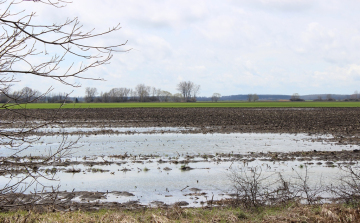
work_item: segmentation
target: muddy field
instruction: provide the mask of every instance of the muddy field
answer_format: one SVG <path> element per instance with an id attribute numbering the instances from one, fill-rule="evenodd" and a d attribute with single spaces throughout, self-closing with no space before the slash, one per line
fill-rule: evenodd
<path id="1" fill-rule="evenodd" d="M 0 174 L 5 185 L 7 179 L 21 178 L 30 172 L 53 179 L 50 184 L 52 187 L 61 184 L 59 197 L 57 201 L 59 210 L 113 208 L 138 208 L 146 206 L 165 207 L 169 205 L 200 207 L 226 202 L 233 195 L 227 175 L 233 168 L 245 168 L 250 171 L 252 167 L 262 166 L 265 175 L 283 173 L 293 179 L 291 175 L 304 173 L 304 166 L 308 167 L 313 179 L 323 178 L 323 182 L 332 184 L 344 165 L 357 169 L 360 158 L 360 109 L 355 108 L 194 108 L 122 108 L 120 109 L 73 109 L 51 110 L 19 110 L 25 117 L 13 112 L 0 111 L 1 120 L 0 128 L 11 131 L 25 131 L 23 124 L 40 127 L 26 136 L 42 136 L 28 147 L 25 154 L 12 156 L 5 152 L 6 140 L 2 143 Z M 72 150 L 73 154 L 61 159 L 48 159 L 49 147 L 58 147 L 56 141 L 65 136 L 71 141 L 81 137 L 80 148 Z M 20 199 L 17 194 L 9 193 L 5 197 L 15 203 L 21 200 L 26 201 L 35 197 L 24 193 Z M 53 201 L 48 192 L 40 191 L 36 193 L 40 200 Z M 54 121 L 52 127 L 46 129 L 41 126 L 44 121 Z"/>
<path id="2" fill-rule="evenodd" d="M 119 126 L 142 127 L 199 127 L 195 131 L 204 133 L 211 132 L 218 132 L 222 133 L 233 132 L 265 132 L 288 133 L 325 133 L 356 136 L 360 134 L 360 108 L 123 108 L 119 109 L 71 109 L 53 110 L 49 109 L 41 110 L 19 110 L 17 112 L 26 114 L 26 121 L 39 120 L 51 120 L 55 118 L 60 122 L 64 122 L 71 126 L 91 125 L 98 126 L 110 126 L 115 127 Z M 3 121 L 8 120 L 14 120 L 18 123 L 25 118 L 20 115 L 0 109 L 0 115 Z M 5 127 L 4 122 L 1 126 Z"/>

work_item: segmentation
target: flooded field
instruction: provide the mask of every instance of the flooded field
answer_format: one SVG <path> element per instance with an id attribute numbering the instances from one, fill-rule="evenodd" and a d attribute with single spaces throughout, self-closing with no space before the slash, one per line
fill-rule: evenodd
<path id="1" fill-rule="evenodd" d="M 230 172 L 239 168 L 261 167 L 265 175 L 269 174 L 280 173 L 289 178 L 294 177 L 295 171 L 302 173 L 300 166 L 307 164 L 312 178 L 317 179 L 321 177 L 324 184 L 335 180 L 334 176 L 340 171 L 336 162 L 330 165 L 320 158 L 301 160 L 301 156 L 275 162 L 267 156 L 272 153 L 283 154 L 299 151 L 352 151 L 360 148 L 356 145 L 341 145 L 328 141 L 332 137 L 328 135 L 313 136 L 305 134 L 251 133 L 213 134 L 159 133 L 147 134 L 153 128 L 129 129 L 122 128 L 123 132 L 142 132 L 133 134 L 101 135 L 88 135 L 82 136 L 76 135 L 68 136 L 66 140 L 70 141 L 79 140 L 75 148 L 71 150 L 71 155 L 56 161 L 51 166 L 39 166 L 38 171 L 50 176 L 55 175 L 56 181 L 42 182 L 48 186 L 60 186 L 59 191 L 66 191 L 108 192 L 95 199 L 81 195 L 74 196 L 73 201 L 90 201 L 123 202 L 134 201 L 143 205 L 168 205 L 178 202 L 195 207 L 205 205 L 209 199 L 219 200 L 223 198 L 230 197 L 233 192 L 232 182 L 228 179 Z M 45 159 L 50 150 L 57 148 L 62 140 L 61 136 L 45 136 L 17 155 L 23 158 L 17 162 L 27 162 Z M 14 151 L 2 147 L 0 156 L 10 156 Z M 6 174 L 1 181 L 0 187 L 4 187 Z M 346 160 L 338 164 L 346 165 L 350 161 Z M 28 189 L 35 190 L 35 184 Z M 20 170 L 18 178 L 22 176 Z M 173 127 L 172 131 L 179 130 Z"/>
<path id="2" fill-rule="evenodd" d="M 330 135 L 287 134 L 271 133 L 236 133 L 224 134 L 218 133 L 208 134 L 196 133 L 198 134 L 176 133 L 154 133 L 152 128 L 121 128 L 123 133 L 131 132 L 131 134 L 95 134 L 97 135 L 90 134 L 84 128 L 80 130 L 84 135 L 70 135 L 65 136 L 69 143 L 78 139 L 76 147 L 71 150 L 72 155 L 80 158 L 84 156 L 106 156 L 126 153 L 134 156 L 143 155 L 152 155 L 160 157 L 169 157 L 190 155 L 207 154 L 216 155 L 214 154 L 229 153 L 244 154 L 252 152 L 256 153 L 279 152 L 308 151 L 316 150 L 321 151 L 336 151 L 358 149 L 358 145 L 343 145 L 329 140 L 334 138 Z M 39 156 L 54 149 L 58 148 L 64 137 L 64 135 L 56 135 L 50 136 L 45 136 L 31 144 L 31 147 L 17 154 L 20 156 L 27 156 L 25 155 Z M 0 156 L 10 156 L 14 151 L 3 147 L 0 152 Z M 21 148 L 29 146 L 30 144 L 24 143 Z M 97 130 L 97 132 L 102 129 L 92 128 L 89 131 Z M 179 128 L 172 128 L 173 131 L 180 131 Z"/>
<path id="3" fill-rule="evenodd" d="M 200 207 L 216 201 L 225 200 L 234 196 L 234 184 L 230 175 L 237 171 L 252 172 L 256 167 L 263 177 L 277 178 L 280 173 L 287 181 L 296 182 L 301 181 L 300 177 L 309 177 L 308 183 L 312 186 L 336 184 L 344 171 L 341 167 L 351 166 L 354 170 L 358 170 L 358 163 L 360 156 L 357 134 L 340 134 L 336 132 L 319 131 L 319 133 L 307 132 L 288 133 L 276 131 L 265 133 L 261 131 L 245 132 L 233 132 L 223 131 L 225 126 L 126 126 L 115 121 L 106 123 L 94 121 L 80 124 L 75 122 L 72 126 L 67 122 L 47 128 L 38 128 L 26 137 L 33 142 L 19 142 L 16 150 L 7 146 L 11 139 L 2 141 L 0 155 L 5 162 L 1 163 L 0 187 L 4 188 L 6 184 L 18 181 L 28 174 L 30 166 L 33 172 L 41 175 L 37 182 L 30 183 L 32 179 L 26 180 L 21 184 L 30 192 L 45 194 L 53 187 L 60 191 L 60 199 L 75 202 L 93 204 L 95 209 L 98 203 L 135 205 L 164 206 L 175 204 L 181 206 Z M 62 157 L 46 160 L 59 149 L 71 144 L 71 149 L 65 149 Z M 332 198 L 329 193 L 321 192 L 322 199 Z M 19 131 L 23 130 L 14 126 L 3 131 Z M 39 183 L 46 187 L 39 187 Z"/>

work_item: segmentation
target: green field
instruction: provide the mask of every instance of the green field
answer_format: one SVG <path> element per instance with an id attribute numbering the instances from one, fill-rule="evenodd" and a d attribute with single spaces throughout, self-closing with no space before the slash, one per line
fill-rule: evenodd
<path id="1" fill-rule="evenodd" d="M 159 103 L 96 103 L 74 103 L 66 104 L 61 108 L 124 108 L 147 107 L 152 107 L 156 108 L 163 107 L 175 108 L 186 107 L 237 107 L 241 108 L 262 107 L 266 108 L 267 107 L 360 107 L 360 102 L 320 102 L 307 101 L 303 102 L 244 102 L 219 102 L 215 103 L 209 102 L 185 103 L 165 103 L 167 102 Z M 13 108 L 41 109 L 56 109 L 60 107 L 60 104 L 52 103 L 32 103 L 30 104 L 13 106 Z"/>

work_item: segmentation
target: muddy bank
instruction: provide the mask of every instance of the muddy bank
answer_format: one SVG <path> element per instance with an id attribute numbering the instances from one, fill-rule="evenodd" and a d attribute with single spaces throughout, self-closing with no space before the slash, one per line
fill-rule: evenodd
<path id="1" fill-rule="evenodd" d="M 32 194 L 14 193 L 8 193 L 1 196 L 2 199 L 6 199 L 8 202 L 0 207 L 0 211 L 32 210 L 45 211 L 51 210 L 52 211 L 70 211 L 79 210 L 88 211 L 104 209 L 137 209 L 145 206 L 140 204 L 136 201 L 130 201 L 122 203 L 116 202 L 107 202 L 106 197 L 110 192 L 93 192 L 83 191 L 71 192 L 61 191 L 63 192 L 43 193 Z M 130 197 L 135 196 L 129 192 L 115 191 L 111 192 L 111 194 L 115 194 L 118 196 Z"/>
<path id="2" fill-rule="evenodd" d="M 335 163 L 347 165 L 353 165 L 360 161 L 360 150 L 355 149 L 351 151 L 306 151 L 284 152 L 269 152 L 265 153 L 261 152 L 250 152 L 246 154 L 237 154 L 232 153 L 188 155 L 181 157 L 157 157 L 152 155 L 132 156 L 125 154 L 114 155 L 102 158 L 103 161 L 87 160 L 90 159 L 96 159 L 96 157 L 84 157 L 78 160 L 67 159 L 52 161 L 43 161 L 49 159 L 46 157 L 9 157 L 7 158 L 3 157 L 4 161 L 0 163 L 0 175 L 28 173 L 30 167 L 33 172 L 42 172 L 48 174 L 54 174 L 58 172 L 73 173 L 107 173 L 114 174 L 108 168 L 114 166 L 120 171 L 124 172 L 131 171 L 135 169 L 130 169 L 128 164 L 143 167 L 134 171 L 149 171 L 145 166 L 153 163 L 157 165 L 162 164 L 168 164 L 181 165 L 181 167 L 173 171 L 187 171 L 194 169 L 187 165 L 198 163 L 227 163 L 236 165 L 239 163 L 246 163 L 253 162 L 257 160 L 270 162 L 289 161 L 298 161 L 307 164 L 312 164 L 323 165 L 332 167 Z M 164 167 L 163 171 L 172 171 L 170 167 Z M 82 164 L 82 168 L 76 167 Z M 208 168 L 200 168 L 203 169 L 210 169 Z"/>
<path id="3" fill-rule="evenodd" d="M 133 200 L 134 194 L 124 191 L 91 192 L 85 191 L 70 192 L 62 191 L 63 192 L 41 193 L 33 194 L 9 193 L 0 197 L 7 200 L 8 200 L 7 204 L 0 207 L 0 211 L 4 212 L 7 211 L 28 210 L 45 211 L 73 211 L 77 210 L 86 211 L 93 211 L 105 209 L 110 210 L 130 210 L 146 208 L 162 208 L 181 207 L 185 207 L 189 205 L 189 203 L 185 201 L 179 201 L 169 204 L 167 204 L 161 201 L 155 201 L 151 202 L 147 205 L 141 204 L 139 200 Z M 202 207 L 223 206 L 227 206 L 229 203 L 228 199 L 216 200 L 200 201 Z M 107 196 L 118 196 L 127 197 L 130 199 L 125 202 L 111 202 L 107 201 Z M 194 192 L 195 193 L 183 195 L 186 196 L 192 196 L 195 198 L 206 195 L 206 193 L 202 193 Z M 194 190 L 198 188 L 190 188 Z"/>

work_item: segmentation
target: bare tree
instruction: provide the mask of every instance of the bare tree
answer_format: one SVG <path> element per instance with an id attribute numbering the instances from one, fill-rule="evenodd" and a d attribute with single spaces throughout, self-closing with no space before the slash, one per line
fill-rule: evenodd
<path id="1" fill-rule="evenodd" d="M 176 102 L 181 102 L 183 99 L 183 95 L 179 93 L 177 93 L 173 95 L 173 101 Z"/>
<path id="2" fill-rule="evenodd" d="M 161 101 L 161 98 L 160 98 L 162 94 L 162 90 L 159 88 L 157 89 L 156 90 L 156 95 L 155 96 L 157 101 Z"/>
<path id="3" fill-rule="evenodd" d="M 130 93 L 130 89 L 126 88 L 120 88 L 120 97 L 121 101 L 127 101 Z"/>
<path id="4" fill-rule="evenodd" d="M 45 101 L 49 103 L 61 103 L 65 102 L 67 103 L 72 102 L 71 100 L 67 99 L 67 93 L 62 93 L 58 92 L 60 93 L 51 93 L 47 95 L 46 94 L 46 98 Z"/>
<path id="5" fill-rule="evenodd" d="M 194 101 L 196 101 L 197 96 L 200 92 L 200 85 L 195 85 L 195 83 L 192 90 L 193 96 L 192 94 L 193 100 Z"/>
<path id="6" fill-rule="evenodd" d="M 58 114 L 55 110 L 50 118 L 39 117 L 25 109 L 21 110 L 11 109 L 16 105 L 24 107 L 21 103 L 27 103 L 45 96 L 53 89 L 50 85 L 43 94 L 33 93 L 36 97 L 29 97 L 22 101 L 18 101 L 18 95 L 12 95 L 9 90 L 11 86 L 15 86 L 20 80 L 15 77 L 19 74 L 31 75 L 40 77 L 53 79 L 65 85 L 80 87 L 79 83 L 69 81 L 85 79 L 100 80 L 102 78 L 92 78 L 85 74 L 90 69 L 107 64 L 112 57 L 113 52 L 120 51 L 120 47 L 126 43 L 117 44 L 106 46 L 88 45 L 87 42 L 93 42 L 102 36 L 119 30 L 121 26 L 117 25 L 101 33 L 93 33 L 93 30 L 84 30 L 77 18 L 67 19 L 63 22 L 57 21 L 39 24 L 34 22 L 35 12 L 27 13 L 26 9 L 34 2 L 28 1 L 2 0 L 0 4 L 0 25 L 2 29 L 0 36 L 0 94 L 9 99 L 6 103 L 0 105 L 2 121 L 0 131 L 0 143 L 3 147 L 14 151 L 12 157 L 18 157 L 18 152 L 25 150 L 34 142 L 40 138 L 29 137 L 33 130 L 59 122 Z M 38 200 L 23 200 L 15 198 L 11 201 L 4 197 L 7 193 L 24 192 L 34 183 L 44 186 L 38 178 L 54 179 L 52 177 L 47 178 L 34 170 L 34 166 L 26 163 L 22 166 L 26 171 L 22 178 L 18 179 L 11 174 L 9 167 L 5 165 L 9 158 L 4 156 L 0 159 L 1 173 L 9 174 L 9 181 L 0 191 L 0 207 L 12 205 L 16 206 L 26 204 L 34 203 Z M 40 165 L 46 165 L 55 159 L 59 159 L 67 154 L 69 150 L 75 145 L 77 141 L 67 142 L 64 137 L 60 146 L 48 154 L 47 158 L 41 161 Z M 46 4 L 50 7 L 63 7 L 66 2 L 61 0 L 37 0 L 37 4 Z M 22 6 L 25 10 L 14 11 L 15 4 L 17 9 Z M 15 126 L 21 126 L 17 130 L 13 130 Z M 28 182 L 32 181 L 25 186 L 24 182 Z"/>
<path id="7" fill-rule="evenodd" d="M 154 87 L 151 87 L 151 95 L 152 97 L 156 97 L 157 95 L 158 89 Z"/>
<path id="8" fill-rule="evenodd" d="M 211 98 L 212 102 L 219 102 L 217 101 L 221 98 L 221 94 L 217 93 L 214 93 Z"/>
<path id="9" fill-rule="evenodd" d="M 196 97 L 200 90 L 200 85 L 197 85 L 190 81 L 182 81 L 177 85 L 177 89 L 180 93 L 186 102 L 191 101 L 196 101 Z"/>
<path id="10" fill-rule="evenodd" d="M 252 94 L 248 94 L 247 97 L 247 101 L 250 102 L 252 101 Z"/>
<path id="11" fill-rule="evenodd" d="M 112 102 L 124 102 L 128 100 L 129 92 L 130 94 L 131 89 L 125 88 L 114 88 L 110 90 L 108 94 L 109 94 L 110 100 Z"/>
<path id="12" fill-rule="evenodd" d="M 108 92 L 103 93 L 102 91 L 100 95 L 101 99 L 101 103 L 102 102 L 106 103 L 111 101 L 111 97 L 110 97 Z"/>
<path id="13" fill-rule="evenodd" d="M 248 94 L 247 98 L 248 102 L 254 102 L 258 100 L 259 98 L 257 94 Z"/>
<path id="14" fill-rule="evenodd" d="M 166 91 L 161 91 L 160 97 L 160 101 L 169 102 L 171 100 L 172 94 L 170 92 Z"/>
<path id="15" fill-rule="evenodd" d="M 38 90 L 35 90 L 29 87 L 25 87 L 20 90 L 21 91 L 16 91 L 13 93 L 13 97 L 15 102 L 23 103 L 27 103 L 36 102 L 41 94 Z"/>
<path id="16" fill-rule="evenodd" d="M 154 87 L 151 87 L 151 101 L 160 101 L 161 90 L 160 88 L 158 89 Z"/>
<path id="17" fill-rule="evenodd" d="M 111 102 L 120 102 L 120 92 L 119 88 L 115 88 L 111 89 L 108 93 L 109 99 Z"/>
<path id="18" fill-rule="evenodd" d="M 191 98 L 191 94 L 193 86 L 194 85 L 193 82 L 189 81 L 184 81 L 180 82 L 177 86 L 177 89 L 185 100 L 186 101 L 190 99 Z"/>
<path id="19" fill-rule="evenodd" d="M 298 101 L 300 99 L 300 95 L 297 93 L 295 93 L 292 95 L 290 100 L 294 101 Z"/>
<path id="20" fill-rule="evenodd" d="M 94 102 L 95 100 L 95 98 L 98 93 L 96 88 L 94 87 L 87 87 L 85 90 L 85 101 L 88 102 Z"/>
<path id="21" fill-rule="evenodd" d="M 145 102 L 149 96 L 150 94 L 151 87 L 149 86 L 147 86 L 143 84 L 138 84 L 135 88 L 135 90 L 137 94 L 138 98 L 140 102 Z"/>
<path id="22" fill-rule="evenodd" d="M 129 94 L 130 98 L 130 101 L 137 101 L 137 92 L 135 90 L 131 89 L 130 90 Z"/>

